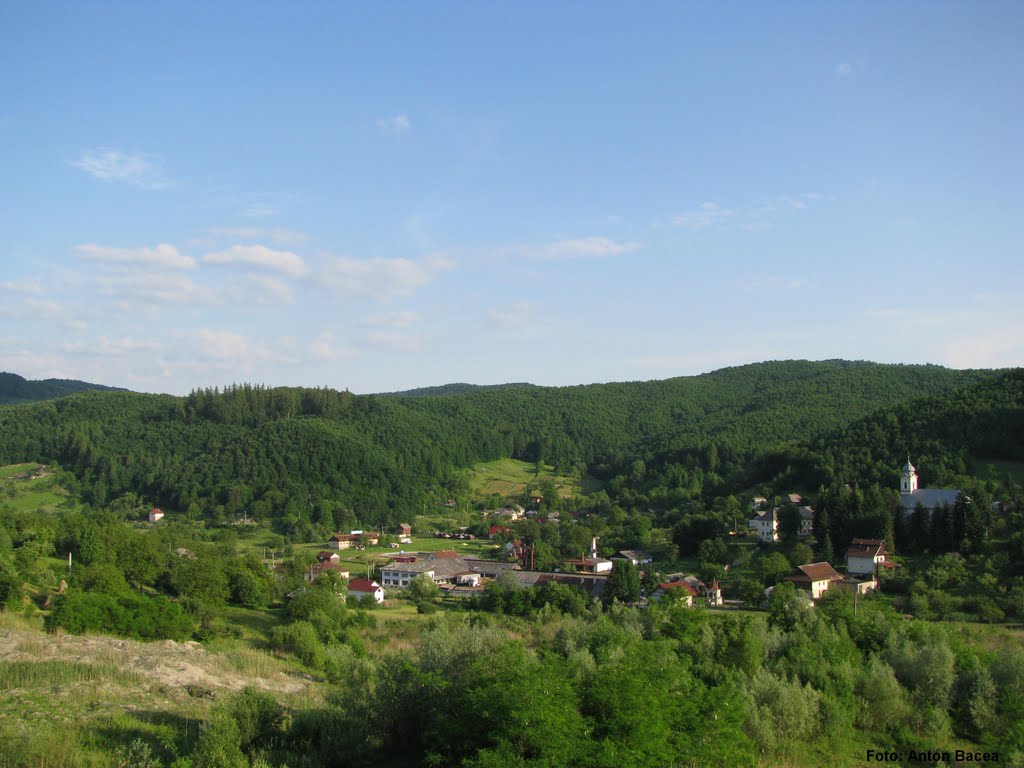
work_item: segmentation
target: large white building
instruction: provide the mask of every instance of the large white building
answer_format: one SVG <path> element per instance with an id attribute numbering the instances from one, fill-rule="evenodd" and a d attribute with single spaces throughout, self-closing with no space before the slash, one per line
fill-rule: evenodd
<path id="1" fill-rule="evenodd" d="M 764 543 L 771 543 L 780 541 L 778 510 L 775 508 L 757 513 L 755 517 L 749 520 L 748 526 L 757 532 L 758 540 Z"/>
<path id="2" fill-rule="evenodd" d="M 960 493 L 959 489 L 931 489 L 919 488 L 917 473 L 908 456 L 907 461 L 903 468 L 900 487 L 900 504 L 905 512 L 911 512 L 920 506 L 929 511 L 942 507 L 953 507 Z"/>

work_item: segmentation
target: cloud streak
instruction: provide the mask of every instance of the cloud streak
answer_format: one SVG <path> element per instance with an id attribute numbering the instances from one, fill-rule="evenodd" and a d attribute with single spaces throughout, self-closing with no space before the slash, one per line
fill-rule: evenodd
<path id="1" fill-rule="evenodd" d="M 376 125 L 379 132 L 397 136 L 403 135 L 411 130 L 411 123 L 407 115 L 403 114 L 399 114 L 392 117 L 378 119 Z"/>
<path id="2" fill-rule="evenodd" d="M 163 172 L 158 162 L 149 155 L 138 154 L 132 155 L 110 148 L 95 148 L 83 152 L 78 159 L 70 164 L 95 178 L 107 182 L 121 182 L 148 189 L 159 189 L 170 185 L 163 177 Z"/>
<path id="3" fill-rule="evenodd" d="M 307 268 L 302 258 L 293 252 L 274 250 L 262 245 L 235 245 L 225 250 L 206 254 L 203 258 L 204 263 L 224 265 L 244 265 L 279 272 L 296 278 L 307 274 Z"/>
<path id="4" fill-rule="evenodd" d="M 319 276 L 320 281 L 327 289 L 340 296 L 373 298 L 378 301 L 388 301 L 398 297 L 410 295 L 420 288 L 431 283 L 439 272 L 452 268 L 455 264 L 445 259 L 430 259 L 421 262 L 405 258 L 386 259 L 380 258 L 362 260 L 346 257 L 335 257 L 327 263 Z"/>
<path id="5" fill-rule="evenodd" d="M 75 251 L 88 260 L 104 263 L 109 265 L 144 266 L 165 269 L 178 269 L 185 270 L 194 269 L 197 265 L 195 259 L 181 254 L 174 246 L 167 244 L 160 244 L 154 247 L 124 248 L 109 247 L 92 244 L 83 244 L 75 247 Z"/>
<path id="6" fill-rule="evenodd" d="M 568 260 L 585 258 L 614 256 L 637 251 L 640 247 L 639 243 L 631 242 L 618 242 L 606 237 L 591 236 L 583 238 L 558 240 L 547 244 L 525 248 L 526 253 L 534 258 L 545 260 Z"/>
<path id="7" fill-rule="evenodd" d="M 696 209 L 678 214 L 673 217 L 672 221 L 675 226 L 684 228 L 693 232 L 697 232 L 724 226 L 736 215 L 736 211 L 723 208 L 713 201 L 707 201 L 700 204 Z"/>

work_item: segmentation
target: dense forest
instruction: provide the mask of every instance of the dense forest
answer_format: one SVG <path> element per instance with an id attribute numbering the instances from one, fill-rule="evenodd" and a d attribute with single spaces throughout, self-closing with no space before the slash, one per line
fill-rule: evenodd
<path id="1" fill-rule="evenodd" d="M 351 519 L 370 526 L 389 526 L 460 491 L 460 470 L 476 462 L 505 457 L 547 462 L 577 476 L 590 474 L 616 491 L 654 485 L 676 491 L 675 501 L 698 498 L 706 502 L 758 486 L 796 485 L 812 489 L 831 480 L 893 482 L 894 458 L 909 451 L 935 458 L 936 472 L 958 467 L 972 455 L 1019 456 L 1020 372 L 955 371 L 933 366 L 896 366 L 865 363 L 792 361 L 757 364 L 671 380 L 558 388 L 530 387 L 491 388 L 444 396 L 360 396 L 328 389 L 288 389 L 241 385 L 193 392 L 185 398 L 120 392 L 87 392 L 72 397 L 0 409 L 0 462 L 55 461 L 76 474 L 84 497 L 97 506 L 130 491 L 194 517 L 221 519 L 243 511 L 260 519 L 274 518 L 283 532 L 320 524 L 329 528 Z M 992 423 L 1001 429 L 981 435 L 976 426 Z M 969 415 L 969 425 L 944 415 Z"/>

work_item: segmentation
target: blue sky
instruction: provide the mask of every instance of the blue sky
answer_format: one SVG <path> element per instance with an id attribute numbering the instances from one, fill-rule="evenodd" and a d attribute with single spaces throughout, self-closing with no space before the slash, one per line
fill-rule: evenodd
<path id="1" fill-rule="evenodd" d="M 239 381 L 386 391 L 450 382 L 567 384 L 663 378 L 763 360 L 844 358 L 968 367 L 1013 367 L 1024 362 L 1023 53 L 1024 5 L 1018 2 L 538 3 L 7 2 L 0 11 L 0 366 L 30 378 L 65 377 L 171 394 Z"/>

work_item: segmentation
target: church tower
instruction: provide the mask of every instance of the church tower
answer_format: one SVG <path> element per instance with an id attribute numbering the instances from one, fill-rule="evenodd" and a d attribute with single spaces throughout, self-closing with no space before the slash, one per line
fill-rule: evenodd
<path id="1" fill-rule="evenodd" d="M 911 464 L 909 455 L 903 469 L 901 484 L 901 493 L 906 494 L 915 492 L 918 488 L 918 480 L 915 467 Z"/>

